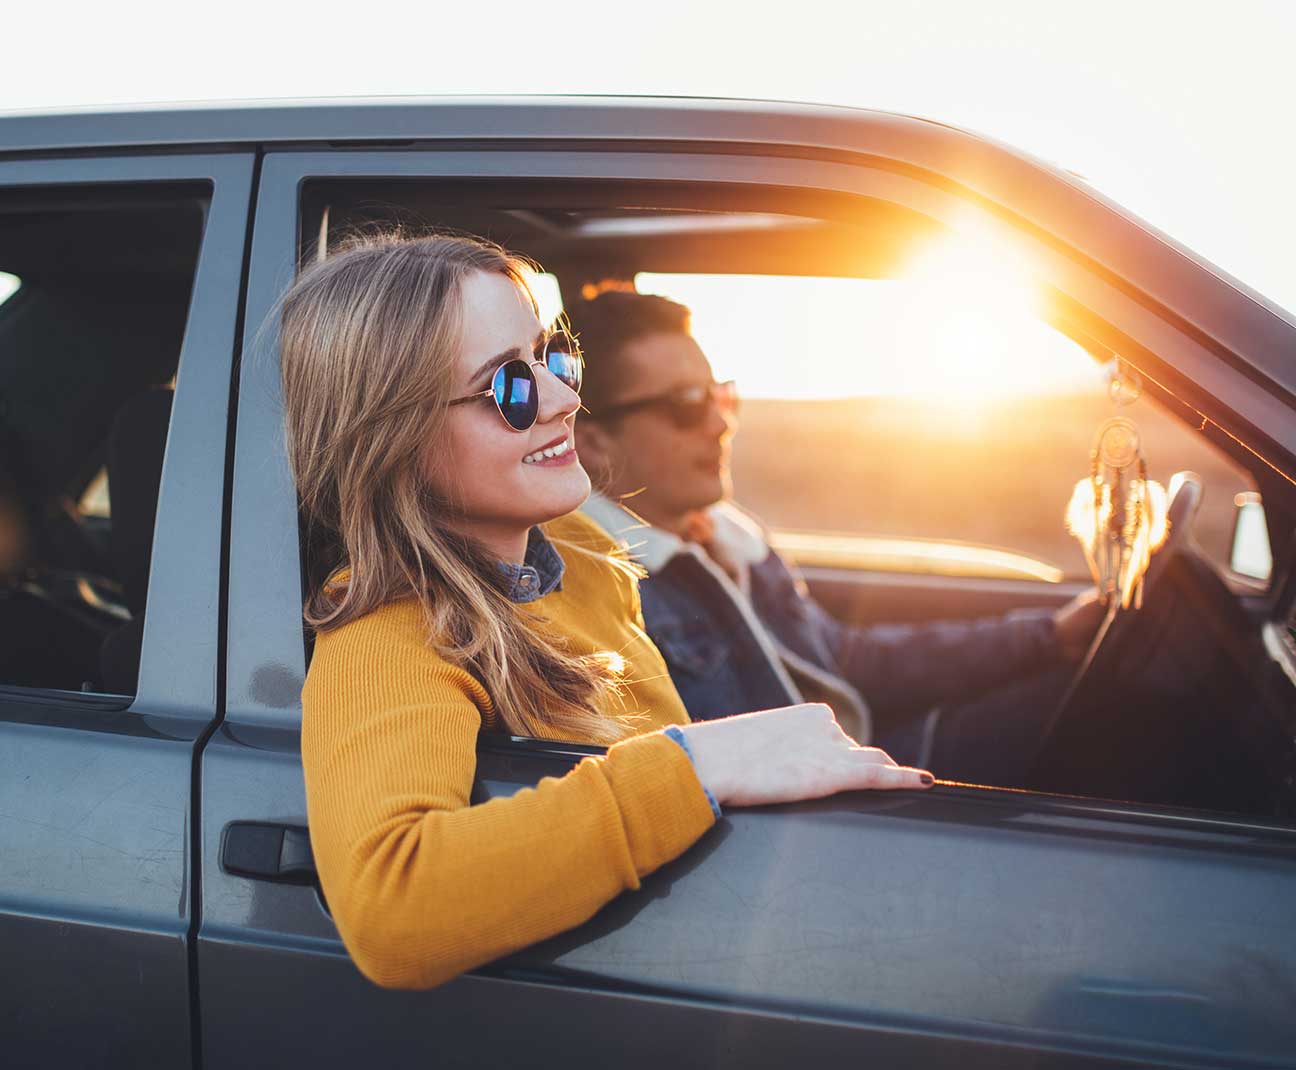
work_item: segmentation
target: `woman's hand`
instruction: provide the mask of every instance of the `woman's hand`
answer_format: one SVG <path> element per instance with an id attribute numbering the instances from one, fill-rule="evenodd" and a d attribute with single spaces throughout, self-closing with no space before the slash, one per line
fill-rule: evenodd
<path id="1" fill-rule="evenodd" d="M 699 779 L 721 805 L 756 805 L 818 798 L 846 790 L 930 787 L 934 780 L 930 773 L 897 765 L 882 749 L 858 746 L 838 725 L 829 706 L 813 703 L 683 725 Z"/>

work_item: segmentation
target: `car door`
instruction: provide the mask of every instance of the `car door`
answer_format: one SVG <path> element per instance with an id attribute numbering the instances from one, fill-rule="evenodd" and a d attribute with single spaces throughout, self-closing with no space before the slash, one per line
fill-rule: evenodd
<path id="1" fill-rule="evenodd" d="M 67 504 L 75 526 L 29 527 L 30 565 L 8 560 L 4 588 L 4 675 L 0 680 L 0 943 L 7 961 L 0 987 L 0 1051 L 5 1065 L 184 1066 L 192 1061 L 192 784 L 197 742 L 216 719 L 224 449 L 236 316 L 252 176 L 251 154 L 0 158 L 0 259 L 21 273 L 11 309 L 0 305 L 5 491 L 43 486 L 44 475 L 100 463 L 134 429 L 126 415 L 134 390 L 165 398 L 150 460 L 123 453 L 112 487 L 112 520 Z M 129 531 L 141 583 L 150 577 L 147 603 L 128 610 L 115 550 L 94 544 L 97 529 L 115 546 Z M 117 689 L 99 675 L 99 638 L 126 637 L 129 683 Z M 139 480 L 139 496 L 157 500 L 156 538 L 151 514 L 129 518 L 128 488 Z M 73 541 L 75 550 L 40 545 L 54 531 Z M 20 497 L 2 493 L 9 523 L 21 512 Z M 104 564 L 69 571 L 75 557 Z M 179 360 L 173 391 L 164 384 Z"/>
<path id="2" fill-rule="evenodd" d="M 1036 250 L 1069 313 L 1142 353 L 1164 374 L 1211 380 L 1220 421 L 1250 410 L 1258 377 L 1227 361 L 1137 284 L 1076 255 L 1068 243 L 1088 227 L 1091 254 L 1120 227 L 1094 199 L 1064 187 L 1050 203 L 1033 164 L 928 124 L 796 110 L 575 105 L 427 107 L 413 124 L 407 111 L 355 113 L 369 138 L 416 130 L 424 145 L 267 153 L 260 183 L 250 271 L 232 500 L 225 718 L 202 755 L 202 913 L 197 946 L 205 1066 L 434 1061 L 441 1065 L 569 1064 L 779 1066 L 825 1060 L 968 1066 L 1105 1065 L 1278 1065 L 1296 1048 L 1290 1009 L 1296 986 L 1296 832 L 1283 824 L 943 784 L 924 794 L 854 794 L 793 806 L 731 811 L 691 850 L 579 928 L 425 993 L 387 992 L 369 985 L 349 962 L 311 873 L 299 746 L 305 650 L 300 622 L 301 571 L 294 500 L 285 464 L 274 358 L 273 302 L 290 280 L 303 238 L 302 191 L 314 182 L 347 179 L 460 185 L 526 176 L 538 184 L 644 183 L 726 195 L 829 198 L 842 211 L 881 201 L 951 223 L 989 202 L 991 216 Z M 482 739 L 476 798 L 508 793 L 568 768 L 589 750 L 534 740 Z M 625 145 L 626 130 L 651 131 L 653 139 Z M 1276 429 L 1287 457 L 1296 441 Z"/>

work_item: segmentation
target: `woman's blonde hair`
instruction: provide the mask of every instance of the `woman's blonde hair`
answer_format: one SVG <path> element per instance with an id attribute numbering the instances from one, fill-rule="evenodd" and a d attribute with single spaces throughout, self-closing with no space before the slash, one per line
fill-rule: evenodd
<path id="1" fill-rule="evenodd" d="M 456 236 L 405 237 L 392 233 L 355 238 L 302 272 L 282 302 L 280 358 L 290 461 L 310 541 L 321 536 L 334 547 L 332 566 L 347 566 L 348 578 L 312 589 L 305 608 L 306 623 L 317 630 L 336 628 L 386 604 L 413 596 L 420 602 L 428 623 L 429 640 L 442 656 L 473 674 L 487 690 L 503 728 L 517 735 L 561 737 L 606 742 L 627 734 L 628 726 L 606 712 L 616 687 L 616 655 L 574 657 L 561 640 L 527 624 L 508 597 L 503 570 L 485 548 L 446 525 L 452 507 L 428 485 L 421 463 L 429 444 L 443 437 L 462 332 L 462 283 L 475 272 L 502 273 L 530 295 L 525 276 L 533 266 L 491 242 Z"/>

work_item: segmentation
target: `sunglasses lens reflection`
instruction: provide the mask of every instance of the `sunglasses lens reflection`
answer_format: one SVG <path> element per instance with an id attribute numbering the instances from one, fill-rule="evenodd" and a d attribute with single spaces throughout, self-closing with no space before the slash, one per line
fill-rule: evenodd
<path id="1" fill-rule="evenodd" d="M 535 381 L 529 363 L 519 360 L 511 360 L 500 366 L 497 370 L 492 384 L 496 403 L 501 413 L 512 428 L 518 431 L 525 431 L 534 425 L 538 412 L 538 398 Z"/>
<path id="2" fill-rule="evenodd" d="M 583 378 L 583 361 L 573 339 L 564 332 L 559 332 L 550 339 L 545 354 L 545 361 L 549 371 L 575 392 L 579 392 Z"/>
<path id="3" fill-rule="evenodd" d="M 546 359 L 549 370 L 566 385 L 578 393 L 582 384 L 583 372 L 582 365 L 579 357 L 569 353 L 550 351 Z"/>

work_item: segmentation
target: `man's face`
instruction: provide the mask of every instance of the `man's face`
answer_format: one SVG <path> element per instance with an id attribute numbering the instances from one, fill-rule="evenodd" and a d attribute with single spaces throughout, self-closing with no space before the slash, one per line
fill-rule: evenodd
<path id="1" fill-rule="evenodd" d="M 730 442 L 737 427 L 736 417 L 710 401 L 697 421 L 681 427 L 666 402 L 634 409 L 612 419 L 592 424 L 587 417 L 577 421 L 578 448 L 598 454 L 596 468 L 604 476 L 604 490 L 614 498 L 634 494 L 627 504 L 651 522 L 667 522 L 717 502 L 730 494 Z M 610 402 L 614 405 L 672 393 L 692 387 L 705 388 L 713 382 L 711 366 L 695 340 L 688 334 L 673 332 L 644 336 L 627 345 L 621 355 L 619 380 Z"/>

